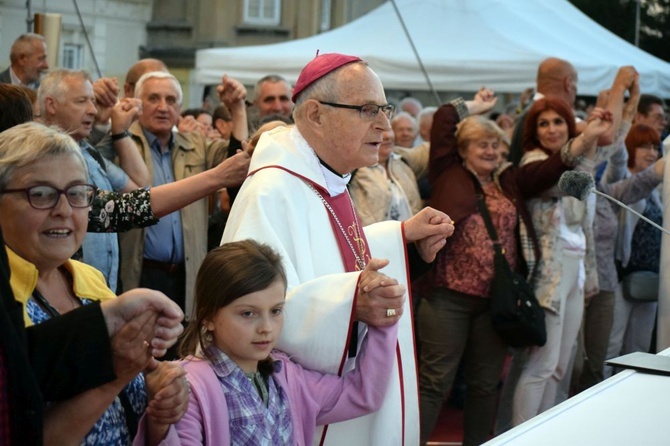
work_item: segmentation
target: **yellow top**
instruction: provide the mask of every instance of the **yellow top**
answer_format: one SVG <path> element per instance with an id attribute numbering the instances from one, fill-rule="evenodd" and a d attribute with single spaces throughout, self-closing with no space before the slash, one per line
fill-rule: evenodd
<path id="1" fill-rule="evenodd" d="M 73 278 L 73 292 L 78 297 L 102 302 L 116 297 L 115 293 L 107 287 L 103 274 L 96 269 L 79 261 L 69 259 L 63 264 Z M 38 277 L 38 271 L 36 266 L 17 255 L 10 248 L 6 246 L 11 272 L 10 282 L 15 300 L 23 305 L 25 326 L 34 325 L 28 316 L 26 306 L 29 299 L 35 289 Z"/>

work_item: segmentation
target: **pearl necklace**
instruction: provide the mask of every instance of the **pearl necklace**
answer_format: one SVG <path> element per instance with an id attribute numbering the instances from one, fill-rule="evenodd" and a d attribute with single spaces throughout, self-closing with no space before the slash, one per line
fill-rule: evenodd
<path id="1" fill-rule="evenodd" d="M 357 251 L 340 221 L 335 212 L 330 205 L 313 185 L 309 183 L 306 183 L 319 198 L 330 213 L 348 244 L 355 258 L 358 269 L 362 271 L 365 268 L 366 264 L 364 256 L 364 251 L 361 246 L 363 243 L 362 238 L 360 235 L 360 226 L 358 220 L 357 215 L 353 206 L 351 197 L 349 195 L 349 201 L 354 218 L 353 236 L 356 243 L 359 247 L 360 255 Z"/>

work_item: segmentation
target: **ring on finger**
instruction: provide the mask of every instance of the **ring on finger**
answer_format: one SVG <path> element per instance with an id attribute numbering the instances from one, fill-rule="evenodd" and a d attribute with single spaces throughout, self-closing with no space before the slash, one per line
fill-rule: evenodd
<path id="1" fill-rule="evenodd" d="M 392 317 L 396 316 L 396 310 L 392 308 L 388 308 L 387 310 L 386 308 L 386 316 L 388 317 Z"/>

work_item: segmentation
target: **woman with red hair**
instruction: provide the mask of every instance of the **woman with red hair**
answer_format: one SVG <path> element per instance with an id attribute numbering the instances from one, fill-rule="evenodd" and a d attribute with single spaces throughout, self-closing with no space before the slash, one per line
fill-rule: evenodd
<path id="1" fill-rule="evenodd" d="M 592 195 L 584 202 L 566 195 L 555 186 L 526 201 L 539 240 L 540 253 L 534 285 L 536 296 L 540 304 L 545 310 L 547 341 L 543 347 L 531 347 L 528 352 L 528 362 L 520 377 L 514 397 L 513 422 L 518 425 L 554 405 L 559 382 L 567 372 L 573 346 L 576 341 L 582 318 L 585 293 L 597 293 L 597 275 L 592 226 L 596 200 Z M 553 154 L 560 152 L 569 158 L 571 145 L 579 144 L 588 148 L 580 157 L 570 160 L 577 170 L 593 173 L 597 139 L 612 126 L 611 112 L 596 108 L 589 119 L 586 129 L 576 137 L 575 118 L 569 105 L 561 99 L 548 96 L 535 102 L 528 112 L 524 127 L 523 144 L 525 153 L 519 165 L 526 166 L 543 161 Z"/>
<path id="2" fill-rule="evenodd" d="M 660 260 L 661 232 L 644 222 L 632 213 L 621 211 L 619 215 L 619 231 L 616 248 L 616 257 L 622 287 L 615 296 L 614 318 L 607 355 L 610 358 L 637 351 L 649 352 L 657 307 L 657 300 L 639 300 L 644 296 L 637 295 L 630 285 L 637 280 L 642 280 L 645 288 L 650 291 L 649 298 L 658 297 L 658 276 Z M 635 176 L 654 165 L 658 182 L 662 181 L 663 163 L 659 159 L 660 138 L 656 130 L 643 124 L 634 124 L 625 140 L 628 156 L 628 174 Z M 658 189 L 653 189 L 646 197 L 630 206 L 657 224 L 662 225 L 663 210 Z"/>

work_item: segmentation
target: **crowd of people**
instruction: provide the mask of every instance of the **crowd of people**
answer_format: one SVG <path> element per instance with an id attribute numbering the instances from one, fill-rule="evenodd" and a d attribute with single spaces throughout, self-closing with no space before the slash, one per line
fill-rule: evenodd
<path id="1" fill-rule="evenodd" d="M 200 108 L 184 109 L 181 85 L 162 60 L 141 59 L 128 70 L 123 87 L 113 78 L 93 79 L 84 71 L 49 68 L 44 38 L 26 33 L 13 42 L 8 70 L 0 74 L 0 291 L 0 445 L 47 444 L 122 445 L 223 444 L 424 445 L 430 440 L 446 400 L 460 379 L 464 388 L 464 445 L 479 445 L 612 375 L 604 360 L 633 351 L 653 351 L 661 235 L 651 226 L 595 194 L 581 201 L 557 187 L 561 175 L 573 169 L 594 176 L 596 187 L 662 225 L 663 144 L 670 145 L 664 101 L 641 91 L 636 68 L 624 65 L 590 110 L 577 110 L 578 73 L 568 61 L 551 57 L 538 64 L 537 85 L 522 94 L 519 103 L 501 112 L 495 92 L 485 86 L 473 96 L 426 108 L 413 96 L 391 104 L 375 71 L 359 57 L 334 53 L 317 55 L 298 75 L 295 85 L 275 73 L 260 78 L 249 97 L 245 85 L 225 74 Z M 494 274 L 494 244 L 480 206 L 486 207 L 508 265 L 528 279 L 545 314 L 546 345 L 511 349 L 492 325 L 490 287 Z"/>

